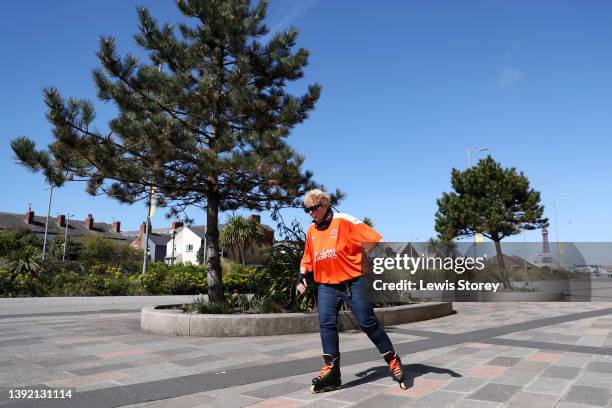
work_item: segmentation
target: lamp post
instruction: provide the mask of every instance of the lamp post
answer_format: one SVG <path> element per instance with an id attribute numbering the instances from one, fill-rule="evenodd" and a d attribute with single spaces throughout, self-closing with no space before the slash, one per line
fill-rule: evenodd
<path id="1" fill-rule="evenodd" d="M 49 188 L 50 192 L 49 197 L 48 208 L 45 225 L 45 228 L 43 244 L 42 259 L 44 261 L 46 257 L 47 238 L 48 236 L 48 226 L 52 200 L 52 195 L 54 186 L 51 182 Z"/>
<path id="2" fill-rule="evenodd" d="M 474 152 L 480 152 L 488 150 L 488 147 L 468 147 L 467 151 L 468 163 L 468 168 L 472 167 L 471 166 L 471 153 Z"/>
<path id="3" fill-rule="evenodd" d="M 65 233 L 64 240 L 63 251 L 62 262 L 66 262 L 65 261 L 67 246 L 67 238 L 68 224 L 71 216 L 74 216 L 74 214 L 70 214 L 68 213 L 66 217 L 65 228 Z"/>
<path id="4" fill-rule="evenodd" d="M 172 250 L 171 265 L 174 265 L 175 263 L 175 244 L 176 230 L 173 230 L 172 233 Z"/>
<path id="5" fill-rule="evenodd" d="M 144 251 L 142 270 L 142 275 L 146 274 L 148 261 L 149 249 L 149 236 L 150 230 L 149 232 L 151 214 L 152 198 L 153 195 L 152 186 L 149 190 L 147 206 L 147 214 L 145 228 Z"/>

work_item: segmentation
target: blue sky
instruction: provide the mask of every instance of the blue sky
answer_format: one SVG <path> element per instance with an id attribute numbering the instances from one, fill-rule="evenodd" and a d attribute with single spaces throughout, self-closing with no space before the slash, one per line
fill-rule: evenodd
<path id="1" fill-rule="evenodd" d="M 288 142 L 307 158 L 305 167 L 314 171 L 315 179 L 331 189 L 340 188 L 348 194 L 339 209 L 360 218 L 369 216 L 387 241 L 424 240 L 434 235 L 435 200 L 450 189 L 450 168 L 466 168 L 468 147 L 487 146 L 489 151 L 473 154 L 473 162 L 488 152 L 505 166 L 522 170 L 541 194 L 551 225 L 550 240 L 612 241 L 612 221 L 608 208 L 612 197 L 612 79 L 612 3 L 604 1 L 464 1 L 413 2 L 319 1 L 271 1 L 267 26 L 280 31 L 294 24 L 300 31 L 298 46 L 308 48 L 312 54 L 303 80 L 290 86 L 292 93 L 302 93 L 310 82 L 323 84 L 322 96 L 310 118 L 293 132 Z M 90 71 L 98 65 L 95 55 L 98 35 L 115 36 L 121 53 L 138 51 L 131 36 L 137 31 L 136 4 L 145 4 L 160 21 L 176 22 L 180 18 L 171 0 L 134 0 L 30 2 L 6 0 L 0 2 L 0 48 L 3 62 L 0 68 L 0 170 L 2 175 L 0 211 L 23 213 L 30 202 L 37 215 L 46 214 L 48 194 L 42 177 L 16 164 L 8 140 L 26 134 L 44 147 L 52 140 L 40 91 L 46 86 L 56 86 L 63 95 L 96 100 Z M 97 221 L 121 220 L 123 229 L 137 229 L 147 212 L 143 205 L 124 206 L 104 197 L 90 197 L 81 182 L 55 190 L 51 215 L 69 212 L 81 220 L 90 212 Z M 97 101 L 97 127 L 103 130 L 114 109 Z M 159 210 L 152 221 L 155 228 L 170 224 Z M 308 222 L 302 211 L 288 211 L 284 216 Z M 526 240 L 540 241 L 539 232 L 526 233 Z M 189 215 L 203 224 L 203 213 L 192 211 Z M 567 195 L 556 199 L 557 217 L 553 213 L 553 195 Z"/>

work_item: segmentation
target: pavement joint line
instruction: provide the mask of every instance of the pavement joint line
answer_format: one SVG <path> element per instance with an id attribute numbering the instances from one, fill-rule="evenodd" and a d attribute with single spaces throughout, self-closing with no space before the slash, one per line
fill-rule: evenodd
<path id="1" fill-rule="evenodd" d="M 559 351 L 579 353 L 590 354 L 607 355 L 612 356 L 612 348 L 606 347 L 583 346 L 559 343 L 552 343 L 524 340 L 505 339 L 496 338 L 486 339 L 481 342 L 494 345 L 503 345 L 507 346 L 538 349 L 552 351 Z"/>
<path id="2" fill-rule="evenodd" d="M 67 316 L 89 315 L 94 314 L 107 314 L 130 313 L 140 313 L 142 309 L 104 309 L 106 310 L 89 311 L 67 312 L 54 312 L 46 313 L 24 314 L 0 315 L 0 319 L 8 319 L 29 318 L 44 317 Z"/>
<path id="3" fill-rule="evenodd" d="M 317 371 L 320 367 L 320 357 L 310 358 L 238 368 L 227 368 L 222 375 L 219 370 L 204 373 L 128 385 L 125 385 L 75 393 L 72 400 L 50 401 L 49 407 L 71 407 L 94 406 L 98 408 L 112 408 L 127 405 L 154 401 L 253 383 L 291 377 Z M 458 334 L 450 334 L 431 332 L 431 338 L 421 340 L 400 342 L 396 343 L 396 349 L 400 355 L 409 354 L 476 341 L 491 342 L 505 342 L 507 339 L 492 339 L 500 335 L 611 314 L 612 308 L 597 310 L 558 316 Z M 350 365 L 379 360 L 381 356 L 372 348 L 343 352 L 343 361 Z M 575 351 L 592 352 L 593 350 L 584 346 L 557 345 L 550 343 L 520 341 L 524 346 L 528 344 L 551 347 L 567 347 Z M 9 406 L 17 408 L 32 406 L 28 400 L 21 400 Z M 85 312 L 88 314 L 101 313 L 97 312 Z M 423 335 L 426 331 L 418 331 Z"/>

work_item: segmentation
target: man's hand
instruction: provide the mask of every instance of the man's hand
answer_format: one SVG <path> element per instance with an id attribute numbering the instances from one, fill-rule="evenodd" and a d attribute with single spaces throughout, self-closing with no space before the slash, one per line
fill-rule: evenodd
<path id="1" fill-rule="evenodd" d="M 307 283 L 305 275 L 301 270 L 298 274 L 298 278 L 296 286 L 296 288 L 300 294 L 304 294 L 306 292 L 307 288 Z"/>

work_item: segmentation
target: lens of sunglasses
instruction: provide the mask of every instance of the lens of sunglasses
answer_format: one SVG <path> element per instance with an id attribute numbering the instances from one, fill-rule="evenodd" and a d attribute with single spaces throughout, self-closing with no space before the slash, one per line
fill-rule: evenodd
<path id="1" fill-rule="evenodd" d="M 315 211 L 321 207 L 321 204 L 316 204 L 318 205 L 312 205 L 314 206 L 304 208 L 304 210 L 307 214 L 308 213 Z"/>

